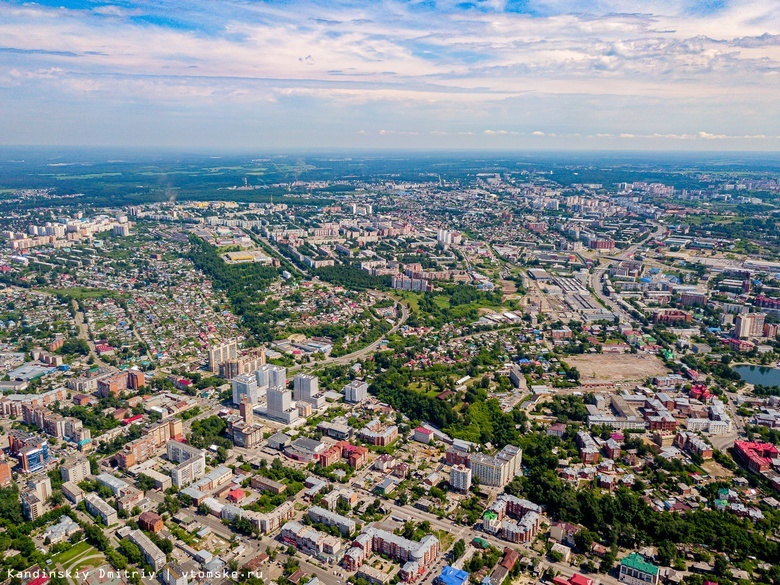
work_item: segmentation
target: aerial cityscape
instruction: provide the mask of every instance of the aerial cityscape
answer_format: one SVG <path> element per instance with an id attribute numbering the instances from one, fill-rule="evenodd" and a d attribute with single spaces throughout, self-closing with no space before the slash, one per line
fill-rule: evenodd
<path id="1" fill-rule="evenodd" d="M 780 585 L 780 44 L 780 4 L 758 0 L 381 0 L 155 0 L 0 0 L 0 585 Z"/>
<path id="2" fill-rule="evenodd" d="M 4 164 L 0 262 L 0 399 L 3 569 L 14 585 L 261 583 L 503 585 L 526 583 L 778 583 L 780 504 L 780 230 L 780 164 L 767 155 L 477 155 L 376 156 L 286 155 L 105 160 L 93 151 L 75 151 L 74 158 L 41 156 Z"/>

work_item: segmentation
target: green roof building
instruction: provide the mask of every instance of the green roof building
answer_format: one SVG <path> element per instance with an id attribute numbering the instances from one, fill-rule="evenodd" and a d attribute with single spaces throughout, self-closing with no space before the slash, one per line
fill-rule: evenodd
<path id="1" fill-rule="evenodd" d="M 628 585 L 657 585 L 659 582 L 659 568 L 653 564 L 645 560 L 640 554 L 633 552 L 621 560 L 619 581 Z"/>

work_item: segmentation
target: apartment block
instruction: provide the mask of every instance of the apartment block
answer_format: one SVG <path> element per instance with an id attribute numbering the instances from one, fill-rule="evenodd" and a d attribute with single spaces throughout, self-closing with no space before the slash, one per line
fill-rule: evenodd
<path id="1" fill-rule="evenodd" d="M 68 457 L 62 464 L 60 468 L 60 472 L 63 482 L 67 482 L 78 483 L 84 480 L 91 472 L 90 464 L 87 458 L 83 457 Z"/>
<path id="2" fill-rule="evenodd" d="M 470 454 L 468 465 L 472 472 L 472 476 L 477 478 L 481 485 L 501 487 L 505 485 L 521 472 L 522 452 L 520 448 L 508 444 L 495 457 L 479 453 Z"/>
<path id="3" fill-rule="evenodd" d="M 348 403 L 359 403 L 365 400 L 368 395 L 368 385 L 366 382 L 359 380 L 354 380 L 343 387 L 344 401 Z"/>
<path id="4" fill-rule="evenodd" d="M 87 493 L 84 499 L 85 504 L 88 512 L 94 516 L 97 516 L 101 518 L 106 526 L 110 526 L 118 522 L 118 518 L 117 511 L 100 497 L 93 493 Z"/>
<path id="5" fill-rule="evenodd" d="M 308 510 L 308 515 L 312 522 L 324 524 L 328 526 L 333 526 L 337 527 L 343 536 L 347 537 L 355 531 L 356 527 L 355 521 L 346 517 L 318 506 L 313 506 Z"/>
<path id="6" fill-rule="evenodd" d="M 129 540 L 139 548 L 146 562 L 156 571 L 160 571 L 165 565 L 167 561 L 166 556 L 141 530 L 133 530 L 128 535 Z"/>

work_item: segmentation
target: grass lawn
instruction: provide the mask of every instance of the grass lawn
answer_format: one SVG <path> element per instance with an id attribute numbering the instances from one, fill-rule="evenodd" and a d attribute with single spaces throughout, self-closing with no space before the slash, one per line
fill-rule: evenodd
<path id="1" fill-rule="evenodd" d="M 95 555 L 83 560 L 78 562 L 75 566 L 71 567 L 72 571 L 82 571 L 87 568 L 92 568 L 97 567 L 103 565 L 106 561 L 104 556 L 101 553 L 99 556 Z"/>
<path id="2" fill-rule="evenodd" d="M 115 291 L 110 291 L 105 289 L 81 287 L 72 287 L 62 289 L 46 288 L 40 289 L 44 292 L 54 295 L 60 294 L 68 296 L 76 300 L 103 298 L 108 297 L 112 297 L 116 295 Z"/>
<path id="3" fill-rule="evenodd" d="M 94 548 L 88 543 L 84 541 L 78 543 L 71 548 L 54 556 L 52 559 L 54 563 L 59 563 L 64 564 L 72 560 L 80 554 L 92 548 Z"/>
<path id="4" fill-rule="evenodd" d="M 440 544 L 439 551 L 446 551 L 452 546 L 454 542 L 454 538 L 450 532 L 443 530 L 438 530 L 433 532 Z"/>
<path id="5" fill-rule="evenodd" d="M 450 308 L 450 302 L 448 297 L 444 296 L 437 296 L 435 297 L 434 298 L 434 302 L 439 308 L 444 309 Z"/>

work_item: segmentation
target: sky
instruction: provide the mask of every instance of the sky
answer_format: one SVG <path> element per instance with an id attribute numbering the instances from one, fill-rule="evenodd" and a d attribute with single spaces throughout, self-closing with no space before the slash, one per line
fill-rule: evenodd
<path id="1" fill-rule="evenodd" d="M 733 150 L 780 151 L 780 3 L 776 0 L 323 0 L 119 0 L 0 0 L 0 144 L 253 149 L 337 148 L 374 149 L 474 149 Z"/>

